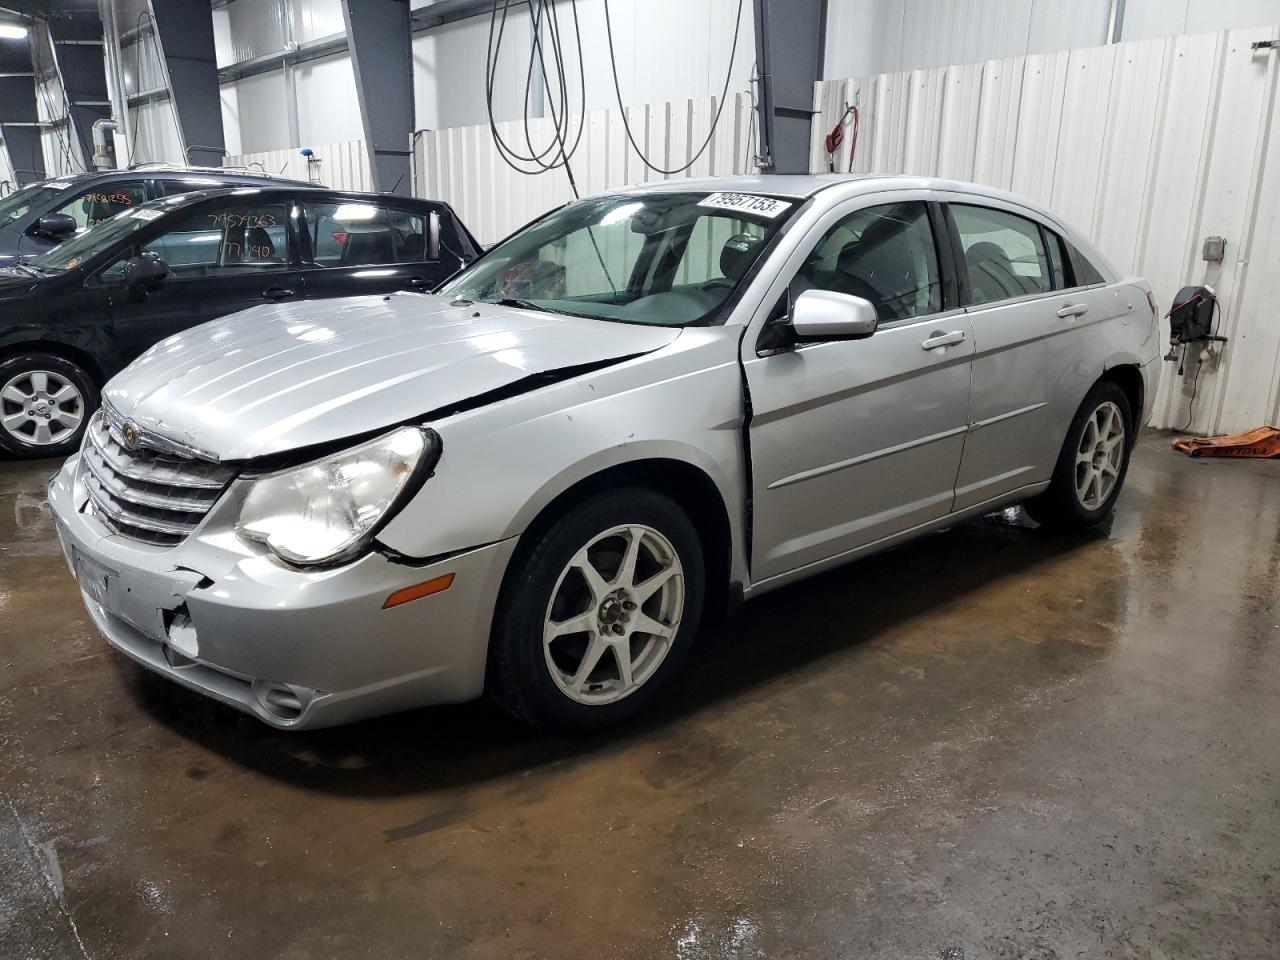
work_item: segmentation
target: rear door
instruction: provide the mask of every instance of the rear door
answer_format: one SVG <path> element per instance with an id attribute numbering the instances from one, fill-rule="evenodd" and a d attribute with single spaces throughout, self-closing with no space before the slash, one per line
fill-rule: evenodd
<path id="1" fill-rule="evenodd" d="M 1024 208 L 1001 201 L 953 195 L 946 207 L 961 276 L 961 290 L 973 329 L 975 350 L 970 425 L 956 490 L 955 510 L 974 506 L 1050 477 L 1078 399 L 1071 400 L 1085 371 L 1079 370 L 1091 328 L 1114 311 L 1096 287 L 1075 283 L 1066 245 L 1052 227 Z"/>
<path id="2" fill-rule="evenodd" d="M 458 259 L 441 240 L 441 214 L 418 205 L 402 205 L 379 198 L 324 198 L 302 197 L 299 202 L 304 244 L 302 273 L 305 298 L 314 299 L 389 293 L 401 290 L 428 292 L 457 269 Z"/>
<path id="3" fill-rule="evenodd" d="M 134 357 L 153 344 L 190 327 L 261 303 L 298 299 L 301 283 L 295 249 L 295 231 L 290 225 L 290 202 L 285 199 L 260 199 L 232 196 L 213 202 L 205 202 L 180 215 L 158 235 L 108 267 L 97 279 L 110 287 L 111 310 L 116 336 L 123 352 Z M 169 267 L 169 276 L 153 289 L 130 291 L 124 284 L 124 260 L 135 253 L 164 260 Z"/>
<path id="4" fill-rule="evenodd" d="M 808 343 L 782 350 L 764 350 L 744 341 L 743 358 L 752 411 L 750 431 L 753 496 L 752 578 L 758 582 L 834 557 L 944 516 L 950 511 L 966 428 L 973 347 L 966 315 L 956 304 L 944 272 L 949 251 L 939 215 L 930 212 L 926 193 L 888 201 L 865 197 L 832 211 L 815 229 L 813 243 L 802 247 L 784 268 L 787 302 L 809 289 L 824 289 L 864 297 L 875 305 L 881 322 L 875 334 L 863 340 Z"/>

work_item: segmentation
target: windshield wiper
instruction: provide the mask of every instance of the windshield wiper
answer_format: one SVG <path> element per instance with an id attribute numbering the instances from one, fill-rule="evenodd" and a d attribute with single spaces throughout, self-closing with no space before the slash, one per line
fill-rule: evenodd
<path id="1" fill-rule="evenodd" d="M 516 298 L 504 298 L 496 301 L 496 305 L 508 307 L 513 307 L 548 313 L 556 313 L 560 312 L 526 299 Z"/>
<path id="2" fill-rule="evenodd" d="M 10 266 L 28 276 L 40 277 L 44 275 L 45 271 L 41 269 L 22 262 L 16 262 Z"/>

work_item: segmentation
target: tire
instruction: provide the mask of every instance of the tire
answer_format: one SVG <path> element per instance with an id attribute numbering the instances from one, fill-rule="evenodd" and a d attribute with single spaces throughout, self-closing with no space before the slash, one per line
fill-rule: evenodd
<path id="1" fill-rule="evenodd" d="M 703 553 L 695 528 L 684 511 L 670 498 L 645 488 L 629 487 L 597 494 L 562 516 L 515 554 L 500 593 L 488 657 L 486 683 L 489 695 L 515 717 L 546 732 L 561 735 L 586 734 L 620 723 L 643 711 L 668 686 L 687 657 L 699 627 L 705 596 Z M 634 551 L 631 577 L 621 568 Z M 629 660 L 630 684 L 624 675 L 623 658 Z M 583 558 L 597 577 L 593 584 Z M 644 626 L 662 629 L 650 634 Z"/>
<path id="2" fill-rule="evenodd" d="M 1123 487 L 1135 438 L 1132 409 L 1124 391 L 1113 381 L 1101 381 L 1093 386 L 1078 410 L 1069 428 L 1048 489 L 1025 504 L 1028 514 L 1044 527 L 1061 530 L 1083 529 L 1096 525 L 1110 514 Z"/>
<path id="3" fill-rule="evenodd" d="M 17 355 L 0 362 L 0 453 L 19 458 L 65 457 L 78 449 L 89 419 L 100 403 L 99 390 L 93 378 L 78 365 L 60 356 L 43 352 L 30 352 Z"/>

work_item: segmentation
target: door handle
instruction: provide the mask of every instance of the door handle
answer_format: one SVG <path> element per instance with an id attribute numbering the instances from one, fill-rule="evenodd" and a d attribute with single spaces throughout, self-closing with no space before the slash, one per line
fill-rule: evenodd
<path id="1" fill-rule="evenodd" d="M 967 334 L 963 331 L 935 332 L 922 342 L 922 349 L 929 351 L 964 342 Z"/>
<path id="2" fill-rule="evenodd" d="M 411 277 L 406 280 L 406 285 L 413 288 L 420 288 L 426 286 L 426 281 L 419 277 Z"/>
<path id="3" fill-rule="evenodd" d="M 289 298 L 295 296 L 295 292 L 292 288 L 272 287 L 263 291 L 263 298 L 270 300 L 277 300 Z"/>
<path id="4" fill-rule="evenodd" d="M 1076 317 L 1087 313 L 1089 308 L 1086 304 L 1066 304 L 1057 311 L 1057 317 L 1062 318 Z"/>

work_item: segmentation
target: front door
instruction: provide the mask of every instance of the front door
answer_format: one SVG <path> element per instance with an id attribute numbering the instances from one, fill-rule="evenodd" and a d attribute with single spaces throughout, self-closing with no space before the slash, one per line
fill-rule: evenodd
<path id="1" fill-rule="evenodd" d="M 147 201 L 145 180 L 119 182 L 78 192 L 69 200 L 46 212 L 50 214 L 64 214 L 70 216 L 77 224 L 77 234 Z M 20 240 L 19 255 L 23 258 L 30 258 L 45 253 L 64 242 L 69 238 L 51 238 L 36 233 L 34 224 Z"/>
<path id="2" fill-rule="evenodd" d="M 98 278 L 110 287 L 113 327 L 122 352 L 131 359 L 158 341 L 198 324 L 266 302 L 283 301 L 300 298 L 300 275 L 293 250 L 293 232 L 289 227 L 289 205 L 286 201 L 231 197 L 216 203 L 203 203 L 142 246 L 140 256 L 160 258 L 170 267 L 167 279 L 147 290 L 130 290 L 125 286 L 123 258 L 110 266 Z"/>
<path id="3" fill-rule="evenodd" d="M 973 347 L 968 321 L 944 283 L 934 219 L 925 200 L 876 204 L 864 198 L 859 209 L 834 211 L 814 232 L 817 238 L 789 285 L 789 301 L 807 289 L 825 289 L 863 297 L 875 304 L 881 325 L 871 337 L 862 340 L 810 343 L 757 356 L 755 343 L 743 345 L 752 414 L 750 433 L 753 497 L 752 579 L 757 583 L 851 551 L 946 515 L 950 510 L 966 432 Z"/>

